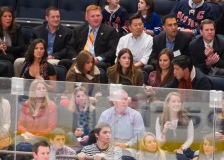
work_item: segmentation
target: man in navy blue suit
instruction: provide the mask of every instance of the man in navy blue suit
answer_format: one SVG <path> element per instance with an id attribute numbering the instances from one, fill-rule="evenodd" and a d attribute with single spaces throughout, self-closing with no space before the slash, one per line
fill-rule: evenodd
<path id="1" fill-rule="evenodd" d="M 62 59 L 64 59 L 68 58 L 66 53 L 66 49 L 69 42 L 72 36 L 72 31 L 70 28 L 60 25 L 60 14 L 59 9 L 58 9 L 54 7 L 50 7 L 46 9 L 46 15 L 45 17 L 46 21 L 45 23 L 34 28 L 33 28 L 31 41 L 37 38 L 43 38 L 47 45 L 48 61 L 48 62 L 55 65 L 56 64 Z M 15 76 L 19 76 L 22 66 L 24 59 L 25 58 L 20 58 L 15 61 L 14 66 Z"/>

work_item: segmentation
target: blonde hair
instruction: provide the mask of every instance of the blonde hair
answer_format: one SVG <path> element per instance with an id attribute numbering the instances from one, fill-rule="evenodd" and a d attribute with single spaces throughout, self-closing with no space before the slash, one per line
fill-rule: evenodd
<path id="1" fill-rule="evenodd" d="M 159 153 L 159 160 L 166 160 L 166 156 L 165 153 L 159 146 L 158 140 L 157 140 L 155 135 L 153 133 L 149 132 L 145 132 L 141 140 L 140 141 L 139 145 L 140 153 L 140 157 L 142 157 L 144 152 L 148 152 L 145 142 L 145 138 L 148 136 L 152 136 L 156 141 L 157 145 L 157 151 L 155 151 Z"/>
<path id="2" fill-rule="evenodd" d="M 29 92 L 28 105 L 29 110 L 31 114 L 34 114 L 36 106 L 36 88 L 39 83 L 44 85 L 46 89 L 46 92 L 45 97 L 42 98 L 40 110 L 41 108 L 42 110 L 46 109 L 48 105 L 50 100 L 49 99 L 47 92 L 47 87 L 44 81 L 40 80 L 35 80 L 31 83 L 30 87 Z"/>
<path id="3" fill-rule="evenodd" d="M 178 118 L 179 121 L 184 124 L 188 124 L 189 121 L 188 116 L 188 112 L 187 110 L 183 108 L 183 98 L 180 93 L 176 92 L 171 92 L 166 96 L 163 107 L 163 112 L 161 116 L 160 122 L 161 126 L 161 130 L 163 128 L 164 124 L 168 121 L 170 121 L 170 113 L 168 104 L 170 100 L 171 96 L 176 96 L 180 98 L 181 100 L 181 108 L 177 114 Z"/>
<path id="4" fill-rule="evenodd" d="M 100 11 L 101 14 L 101 9 L 99 6 L 95 5 L 89 5 L 86 9 L 86 13 L 87 15 L 90 11 L 95 10 L 96 10 Z"/>
<path id="5" fill-rule="evenodd" d="M 78 91 L 80 91 L 84 92 L 84 93 L 86 96 L 86 102 L 87 102 L 84 108 L 84 111 L 87 111 L 89 108 L 91 112 L 94 108 L 95 110 L 95 107 L 94 106 L 90 104 L 88 94 L 87 96 L 87 91 L 85 87 L 81 86 L 80 86 L 75 88 L 70 100 L 68 109 L 73 112 L 75 112 L 77 108 L 76 99 L 77 98 L 75 98 Z"/>

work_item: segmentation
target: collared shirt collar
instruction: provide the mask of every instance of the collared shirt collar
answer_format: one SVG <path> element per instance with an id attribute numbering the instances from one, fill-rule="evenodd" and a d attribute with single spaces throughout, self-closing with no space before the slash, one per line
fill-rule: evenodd
<path id="1" fill-rule="evenodd" d="M 132 36 L 130 36 L 134 39 L 142 38 L 144 36 L 145 32 L 143 30 L 141 34 L 141 35 L 136 38 L 134 37 L 132 33 L 131 32 Z"/>
<path id="2" fill-rule="evenodd" d="M 118 115 L 115 110 L 116 107 L 114 106 L 113 112 L 114 114 L 115 115 L 119 117 L 121 117 L 128 114 L 128 108 L 130 107 L 128 107 L 123 111 L 123 115 Z"/>
<path id="3" fill-rule="evenodd" d="M 194 77 L 195 79 L 196 74 L 196 70 L 194 66 L 193 67 L 190 74 L 191 81 L 193 81 Z"/>
<path id="4" fill-rule="evenodd" d="M 169 41 L 167 34 L 166 36 L 166 42 L 173 43 L 175 42 L 175 38 L 171 41 Z"/>
<path id="5" fill-rule="evenodd" d="M 169 41 L 167 34 L 166 37 L 166 48 L 170 48 L 168 49 L 173 50 L 174 49 L 175 39 L 175 38 L 171 41 Z"/>
<path id="6" fill-rule="evenodd" d="M 99 26 L 95 28 L 94 29 L 94 36 L 96 32 L 97 34 L 100 26 Z M 89 25 L 89 29 L 88 34 L 90 34 L 90 32 L 91 32 L 93 28 Z"/>
<path id="7" fill-rule="evenodd" d="M 50 32 L 48 24 L 46 26 L 47 31 L 50 33 Z M 60 25 L 59 25 L 55 33 L 52 34 L 54 34 L 59 31 Z"/>
<path id="8" fill-rule="evenodd" d="M 204 4 L 204 0 L 202 0 L 200 3 L 196 4 L 192 2 L 194 1 L 190 0 L 189 1 L 188 3 L 190 7 L 194 9 L 194 8 L 198 8 L 202 6 Z"/>
<path id="9" fill-rule="evenodd" d="M 210 45 L 212 47 L 213 47 L 214 39 L 209 43 L 207 43 L 203 40 L 205 46 Z"/>

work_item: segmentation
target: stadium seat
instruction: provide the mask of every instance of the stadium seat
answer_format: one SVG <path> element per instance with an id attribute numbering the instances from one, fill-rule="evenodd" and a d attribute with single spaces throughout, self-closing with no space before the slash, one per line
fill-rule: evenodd
<path id="1" fill-rule="evenodd" d="M 57 123 L 57 127 L 62 129 L 66 132 L 70 132 L 72 131 L 72 127 L 73 117 L 72 112 L 66 108 L 60 105 L 57 105 L 57 110 L 58 116 Z"/>
<path id="2" fill-rule="evenodd" d="M 154 3 L 154 11 L 158 14 L 160 18 L 164 18 L 162 17 L 166 15 L 169 14 L 172 9 L 178 2 L 179 1 L 171 0 L 155 0 Z"/>
<path id="3" fill-rule="evenodd" d="M 16 18 L 16 22 L 28 25 L 35 26 L 41 24 L 42 24 L 45 19 L 45 12 L 46 8 L 50 7 L 51 6 L 57 6 L 57 0 L 39 0 L 35 1 L 25 0 L 18 0 L 16 9 L 17 11 Z"/>
<path id="4" fill-rule="evenodd" d="M 131 0 L 120 0 L 120 5 L 126 9 L 129 15 L 130 16 L 131 16 L 136 13 L 137 13 L 138 9 L 138 0 L 132 0 L 131 4 L 130 1 Z"/>
<path id="5" fill-rule="evenodd" d="M 99 67 L 100 73 L 100 83 L 107 84 L 108 84 L 108 78 L 104 70 L 100 68 Z"/>
<path id="6" fill-rule="evenodd" d="M 147 74 L 144 70 L 143 72 L 144 82 L 145 85 L 148 85 L 148 81 L 149 77 L 148 72 Z"/>
<path id="7" fill-rule="evenodd" d="M 60 10 L 61 18 L 61 23 L 64 25 L 68 26 L 81 24 L 85 22 L 85 13 L 86 7 L 92 4 L 98 5 L 98 0 L 63 0 L 58 0 L 58 6 Z"/>
<path id="8" fill-rule="evenodd" d="M 224 91 L 224 82 L 223 84 L 224 80 L 224 77 L 218 76 L 208 76 L 208 77 L 212 84 L 212 89 L 215 90 L 220 90 Z"/>
<path id="9" fill-rule="evenodd" d="M 0 8 L 2 6 L 6 6 L 10 7 L 14 10 L 15 10 L 16 2 L 16 0 L 0 0 Z"/>
<path id="10" fill-rule="evenodd" d="M 32 31 L 33 27 L 29 26 L 22 26 L 22 32 L 25 44 L 26 47 L 28 47 L 32 36 Z"/>
<path id="11" fill-rule="evenodd" d="M 210 7 L 211 5 L 211 9 L 212 7 L 214 14 L 215 12 L 215 16 L 217 19 L 214 21 L 218 21 L 217 20 L 220 14 L 221 14 L 221 9 L 222 11 L 221 5 L 217 4 L 219 3 L 213 2 L 207 2 Z"/>
<path id="12" fill-rule="evenodd" d="M 60 65 L 54 65 L 54 68 L 56 72 L 57 77 L 57 81 L 65 81 L 66 79 L 66 77 L 67 71 L 65 67 Z"/>

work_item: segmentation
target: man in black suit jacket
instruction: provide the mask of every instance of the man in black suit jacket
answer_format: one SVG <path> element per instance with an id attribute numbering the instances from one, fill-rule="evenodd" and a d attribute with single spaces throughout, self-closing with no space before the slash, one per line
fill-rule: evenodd
<path id="1" fill-rule="evenodd" d="M 66 53 L 66 49 L 69 42 L 72 36 L 72 30 L 64 26 L 60 25 L 60 14 L 59 9 L 58 9 L 54 7 L 50 7 L 46 9 L 46 22 L 43 24 L 34 28 L 33 28 L 31 41 L 37 38 L 43 38 L 47 45 L 48 58 L 47 58 L 50 63 L 54 64 L 58 64 L 59 60 L 68 58 Z M 18 58 L 14 64 L 14 66 L 15 76 L 19 76 L 22 66 L 24 59 L 25 58 Z"/>
<path id="2" fill-rule="evenodd" d="M 219 36 L 215 35 L 215 25 L 214 21 L 209 19 L 206 19 L 201 22 L 200 27 L 200 31 L 201 37 L 192 41 L 190 44 L 189 48 L 190 52 L 190 56 L 192 60 L 192 63 L 201 70 L 204 74 L 211 75 L 219 75 L 224 76 L 224 39 L 220 38 Z"/>
<path id="3" fill-rule="evenodd" d="M 60 60 L 63 59 L 68 58 L 66 52 L 66 47 L 67 47 L 72 36 L 72 31 L 70 28 L 60 25 L 59 25 L 57 30 L 56 33 L 55 39 L 53 45 L 52 52 L 49 56 L 48 54 L 48 60 L 51 59 L 56 59 Z M 49 23 L 45 23 L 45 24 L 38 26 L 33 29 L 32 37 L 32 41 L 33 40 L 37 38 L 41 38 L 44 39 L 48 47 L 49 42 L 48 41 L 48 33 L 47 24 Z"/>
<path id="4" fill-rule="evenodd" d="M 178 31 L 177 19 L 176 19 L 175 15 L 171 14 L 164 16 L 163 21 L 163 29 L 165 30 L 158 35 L 153 38 L 153 43 L 152 52 L 149 58 L 148 63 L 148 64 L 152 64 L 154 66 L 154 70 L 156 70 L 156 66 L 157 60 L 159 54 L 164 48 L 168 48 L 174 51 L 174 55 L 175 57 L 179 55 L 189 55 L 189 44 L 192 38 L 188 35 L 182 32 Z"/>
<path id="5" fill-rule="evenodd" d="M 113 64 L 115 59 L 116 48 L 118 43 L 119 38 L 117 33 L 115 29 L 113 27 L 103 24 L 102 23 L 102 15 L 100 7 L 95 5 L 89 5 L 86 10 L 86 14 L 85 18 L 88 23 L 74 28 L 74 30 L 73 35 L 69 44 L 68 50 L 67 54 L 70 59 L 74 59 L 79 53 L 79 52 L 83 50 L 87 41 L 89 35 L 91 31 L 91 29 L 94 29 L 94 40 L 93 45 L 90 50 L 90 52 L 94 55 L 96 64 L 98 67 L 103 69 L 106 71 L 107 67 Z M 68 60 L 64 61 L 61 61 L 60 64 L 62 64 L 68 68 L 69 68 L 72 62 Z"/>

